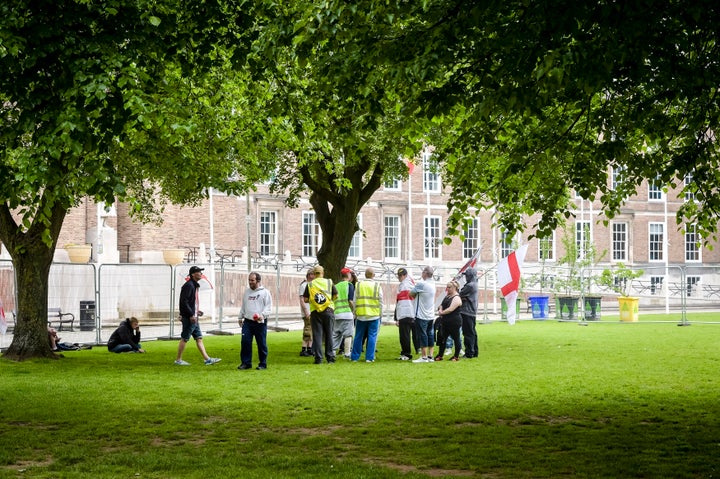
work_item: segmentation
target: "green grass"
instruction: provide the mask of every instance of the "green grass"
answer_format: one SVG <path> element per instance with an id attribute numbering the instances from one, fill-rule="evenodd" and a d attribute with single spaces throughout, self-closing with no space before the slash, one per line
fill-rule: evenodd
<path id="1" fill-rule="evenodd" d="M 176 342 L 147 342 L 147 355 L 114 355 L 99 347 L 89 351 L 68 352 L 62 361 L 0 362 L 0 477 L 45 478 L 83 477 L 92 478 L 401 478 L 474 477 L 501 478 L 612 477 L 717 477 L 720 473 L 720 330 L 717 325 L 697 324 L 687 327 L 658 323 L 592 323 L 587 326 L 553 321 L 522 321 L 512 327 L 504 323 L 478 325 L 481 357 L 456 363 L 413 364 L 394 360 L 399 351 L 396 328 L 382 327 L 376 364 L 340 362 L 333 365 L 313 365 L 311 358 L 299 357 L 300 332 L 269 334 L 270 359 L 268 371 L 238 371 L 239 336 L 206 337 L 207 350 L 224 361 L 212 367 L 204 367 L 192 343 L 184 357 L 194 365 L 186 368 L 173 366 Z"/>

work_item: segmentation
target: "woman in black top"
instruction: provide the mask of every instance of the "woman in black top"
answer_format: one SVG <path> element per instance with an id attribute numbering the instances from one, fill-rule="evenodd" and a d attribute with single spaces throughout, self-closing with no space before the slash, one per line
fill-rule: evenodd
<path id="1" fill-rule="evenodd" d="M 441 304 L 438 311 L 440 318 L 440 329 L 442 338 L 438 340 L 440 349 L 438 354 L 433 360 L 438 361 L 443 360 L 446 344 L 447 337 L 452 337 L 454 345 L 454 354 L 450 361 L 458 361 L 461 347 L 460 332 L 462 325 L 462 319 L 460 309 L 462 301 L 459 295 L 459 284 L 453 280 L 448 283 L 446 289 L 446 295 Z"/>

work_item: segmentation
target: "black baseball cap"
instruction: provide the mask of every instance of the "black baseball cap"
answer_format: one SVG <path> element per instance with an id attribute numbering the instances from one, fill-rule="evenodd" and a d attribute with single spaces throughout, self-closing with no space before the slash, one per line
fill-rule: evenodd
<path id="1" fill-rule="evenodd" d="M 192 266 L 189 271 L 189 275 L 191 275 L 195 273 L 203 271 L 204 269 L 197 266 Z"/>

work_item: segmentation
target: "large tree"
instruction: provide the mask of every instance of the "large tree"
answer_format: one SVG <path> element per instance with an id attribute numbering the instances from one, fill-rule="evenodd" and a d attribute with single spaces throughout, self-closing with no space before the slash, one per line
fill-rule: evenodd
<path id="1" fill-rule="evenodd" d="M 587 199 L 599 195 L 609 216 L 616 213 L 624 198 L 646 179 L 674 185 L 692 175 L 688 189 L 698 201 L 686 203 L 678 214 L 678 222 L 696 222 L 706 238 L 716 231 L 720 203 L 717 131 L 720 112 L 717 80 L 720 76 L 720 6 L 714 1 L 643 0 L 574 2 L 569 0 L 481 2 L 462 0 L 392 1 L 379 3 L 326 0 L 309 9 L 295 27 L 295 43 L 298 53 L 316 66 L 319 75 L 334 79 L 339 92 L 371 91 L 373 95 L 355 99 L 388 107 L 380 98 L 403 98 L 403 115 L 416 126 L 408 131 L 427 135 L 451 185 L 451 226 L 458 227 L 470 207 L 496 206 L 507 229 L 517 229 L 524 214 L 540 212 L 540 232 L 552 230 L 561 218 L 569 214 L 568 189 L 575 189 Z M 611 191 L 607 177 L 609 166 L 622 172 L 621 188 Z"/>
<path id="2" fill-rule="evenodd" d="M 405 120 L 399 109 L 401 99 L 377 91 L 379 85 L 369 85 L 364 79 L 365 71 L 355 71 L 355 81 L 341 83 L 312 59 L 332 55 L 336 45 L 315 41 L 299 50 L 295 41 L 302 21 L 317 6 L 304 2 L 288 2 L 282 7 L 273 8 L 265 17 L 258 17 L 256 26 L 259 31 L 253 54 L 248 57 L 248 65 L 254 73 L 255 86 L 261 93 L 270 95 L 268 115 L 271 119 L 267 131 L 274 139 L 273 143 L 280 152 L 270 191 L 287 194 L 289 204 L 293 206 L 301 195 L 307 194 L 322 231 L 322 243 L 317 253 L 318 262 L 324 266 L 329 277 L 337 278 L 345 262 L 354 235 L 359 229 L 357 219 L 361 209 L 386 180 L 407 177 L 407 167 L 403 158 L 413 157 L 423 146 L 405 134 Z"/>
<path id="3" fill-rule="evenodd" d="M 256 161 L 237 162 L 236 157 L 253 158 L 255 152 L 244 147 L 255 130 L 243 127 L 243 109 L 255 106 L 237 100 L 244 97 L 238 72 L 226 78 L 229 51 L 221 45 L 242 41 L 244 15 L 232 2 L 148 1 L 144 0 L 96 2 L 79 0 L 66 2 L 9 0 L 0 4 L 0 177 L 0 238 L 12 257 L 17 275 L 17 318 L 14 338 L 5 355 L 10 358 L 52 357 L 46 333 L 48 274 L 65 214 L 83 198 L 109 203 L 118 199 L 130 202 L 139 217 L 150 218 L 166 202 L 198 204 L 208 186 L 240 193 L 263 174 Z"/>

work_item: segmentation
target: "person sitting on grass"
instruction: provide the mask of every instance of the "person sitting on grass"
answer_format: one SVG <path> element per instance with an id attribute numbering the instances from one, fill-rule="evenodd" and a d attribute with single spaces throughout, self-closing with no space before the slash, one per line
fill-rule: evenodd
<path id="1" fill-rule="evenodd" d="M 141 335 L 139 325 L 139 320 L 136 317 L 126 318 L 112 334 L 107 343 L 108 351 L 116 353 L 132 352 L 141 353 L 146 353 L 141 347 L 140 340 Z"/>
<path id="2" fill-rule="evenodd" d="M 58 346 L 59 341 L 60 343 L 60 338 L 58 337 L 57 332 L 54 328 L 47 326 L 49 342 L 51 347 L 51 351 L 57 352 L 59 351 Z"/>

